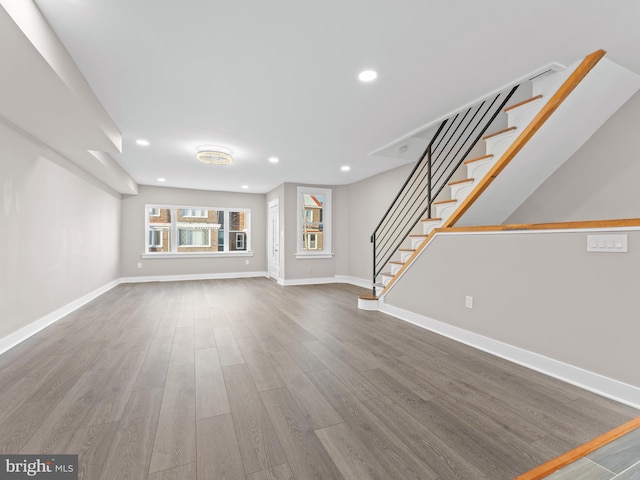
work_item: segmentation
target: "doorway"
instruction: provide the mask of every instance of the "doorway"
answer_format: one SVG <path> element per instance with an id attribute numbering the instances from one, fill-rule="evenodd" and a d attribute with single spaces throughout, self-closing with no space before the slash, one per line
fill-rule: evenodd
<path id="1" fill-rule="evenodd" d="M 277 281 L 279 277 L 279 213 L 279 199 L 274 199 L 268 203 L 268 273 L 269 277 Z"/>

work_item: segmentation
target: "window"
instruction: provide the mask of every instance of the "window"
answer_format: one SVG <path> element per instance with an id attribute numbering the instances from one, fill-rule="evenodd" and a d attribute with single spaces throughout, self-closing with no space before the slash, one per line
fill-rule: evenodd
<path id="1" fill-rule="evenodd" d="M 235 250 L 245 250 L 245 233 L 236 233 L 235 242 Z"/>
<path id="2" fill-rule="evenodd" d="M 318 250 L 318 234 L 311 233 L 307 233 L 304 238 L 305 244 L 305 250 Z"/>
<path id="3" fill-rule="evenodd" d="M 298 212 L 300 212 L 298 218 L 298 247 L 297 258 L 327 258 L 331 256 L 331 190 L 327 189 L 307 187 L 298 187 Z"/>
<path id="4" fill-rule="evenodd" d="M 191 207 L 146 205 L 146 222 L 147 240 L 145 253 L 150 254 L 164 253 L 169 254 L 208 254 L 223 255 L 235 252 L 250 253 L 250 210 L 243 209 Z"/>
<path id="5" fill-rule="evenodd" d="M 207 218 L 209 212 L 205 209 L 181 209 L 181 216 L 187 218 Z"/>
<path id="6" fill-rule="evenodd" d="M 195 247 L 210 247 L 210 230 L 202 229 L 197 229 L 178 228 L 178 246 Z"/>
<path id="7" fill-rule="evenodd" d="M 248 218 L 245 212 L 241 211 L 229 211 L 229 243 L 231 247 L 231 250 L 238 251 L 246 251 L 246 235 Z"/>
<path id="8" fill-rule="evenodd" d="M 162 248 L 162 229 L 152 228 L 147 232 L 149 233 L 148 246 L 154 248 Z M 151 216 L 158 216 L 156 215 L 150 215 Z"/>

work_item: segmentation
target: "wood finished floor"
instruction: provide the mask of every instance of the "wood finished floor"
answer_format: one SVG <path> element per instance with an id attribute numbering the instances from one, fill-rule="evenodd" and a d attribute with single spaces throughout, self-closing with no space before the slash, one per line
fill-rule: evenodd
<path id="1" fill-rule="evenodd" d="M 121 285 L 0 356 L 0 452 L 5 453 L 79 453 L 80 478 L 93 480 L 290 479 L 510 479 L 638 416 L 639 412 L 379 313 L 357 310 L 355 296 L 363 290 L 345 285 L 281 287 L 265 278 Z"/>

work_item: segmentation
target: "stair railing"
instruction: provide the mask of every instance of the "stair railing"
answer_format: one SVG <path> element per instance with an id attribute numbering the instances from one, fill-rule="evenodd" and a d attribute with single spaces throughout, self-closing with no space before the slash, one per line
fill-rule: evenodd
<path id="1" fill-rule="evenodd" d="M 402 244 L 420 220 L 424 218 L 431 218 L 432 204 L 477 143 L 515 92 L 520 85 L 516 85 L 482 101 L 442 121 L 436 132 L 403 185 L 371 235 L 371 241 L 373 245 L 373 295 L 376 296 L 377 279 L 383 268 Z"/>

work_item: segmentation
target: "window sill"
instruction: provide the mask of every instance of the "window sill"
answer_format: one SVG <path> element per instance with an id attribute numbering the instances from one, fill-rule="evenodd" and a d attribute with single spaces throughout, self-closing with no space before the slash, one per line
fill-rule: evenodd
<path id="1" fill-rule="evenodd" d="M 296 255 L 296 259 L 304 259 L 302 260 L 311 259 L 332 259 L 334 255 L 333 253 L 297 253 Z"/>
<path id="2" fill-rule="evenodd" d="M 141 254 L 141 259 L 165 259 L 188 258 L 204 258 L 227 257 L 253 257 L 253 252 L 217 252 L 213 253 L 203 252 L 195 252 L 193 253 L 145 253 Z"/>

